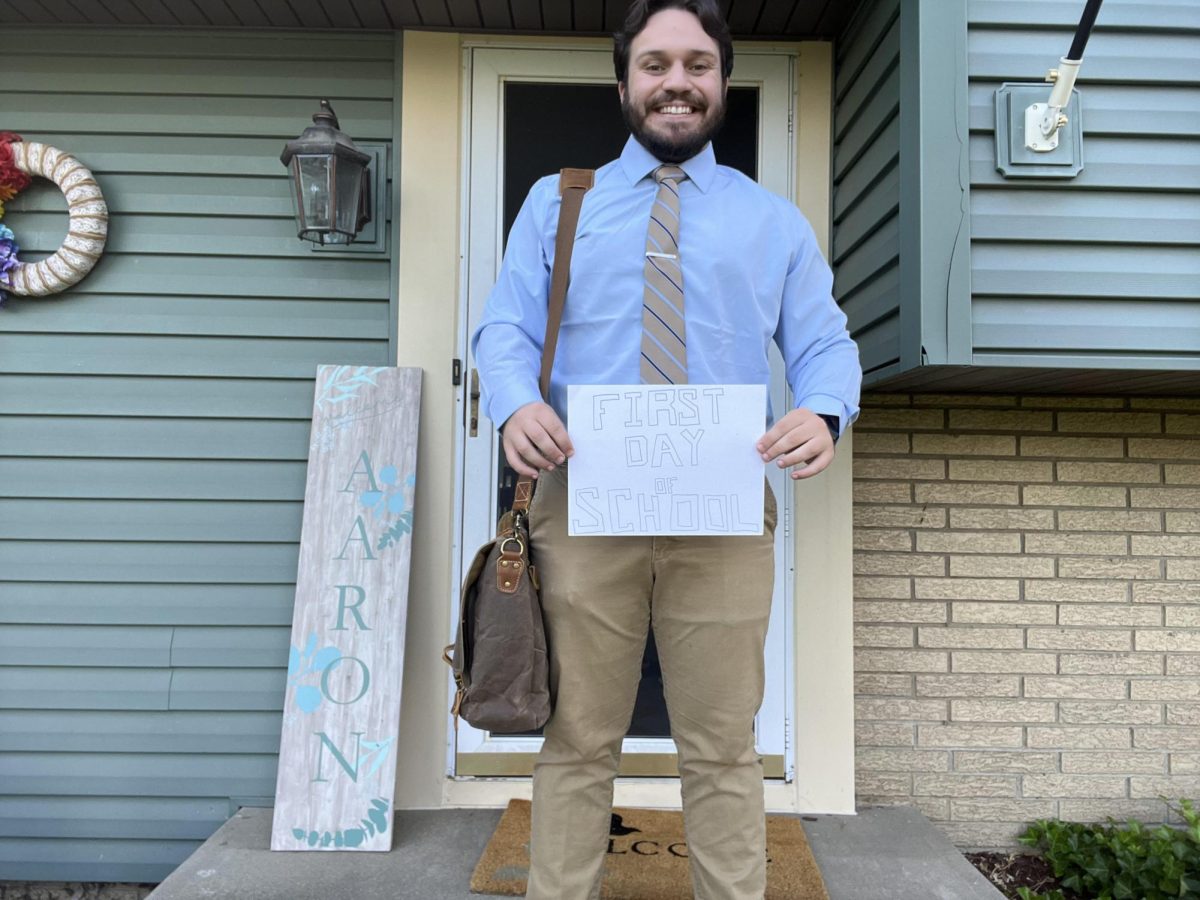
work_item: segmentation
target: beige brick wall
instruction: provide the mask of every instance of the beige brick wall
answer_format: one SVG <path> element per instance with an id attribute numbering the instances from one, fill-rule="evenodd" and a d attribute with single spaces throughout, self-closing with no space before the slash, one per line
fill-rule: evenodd
<path id="1" fill-rule="evenodd" d="M 855 432 L 855 601 L 857 785 L 859 805 L 913 803 L 963 847 L 1011 845 L 1026 822 L 1036 818 L 1169 820 L 1162 797 L 1200 796 L 1200 399 L 879 394 L 866 396 Z"/>

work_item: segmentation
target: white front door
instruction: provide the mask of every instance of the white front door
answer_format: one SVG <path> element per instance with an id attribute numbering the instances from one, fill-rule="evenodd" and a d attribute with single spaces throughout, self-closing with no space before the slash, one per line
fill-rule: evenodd
<path id="1" fill-rule="evenodd" d="M 467 345 L 499 270 L 507 229 L 532 180 L 563 167 L 594 167 L 615 157 L 624 143 L 610 49 L 505 48 L 482 46 L 466 48 L 466 163 L 464 243 L 466 298 L 459 336 L 466 383 L 457 436 L 461 539 L 456 557 L 456 584 L 475 549 L 492 535 L 499 511 L 511 502 L 512 472 L 503 466 L 495 426 L 477 405 L 477 374 Z M 791 126 L 793 57 L 783 52 L 738 48 L 727 126 L 715 143 L 719 162 L 739 167 L 775 193 L 791 197 L 794 162 Z M 793 709 L 792 626 L 792 492 L 783 472 L 771 468 L 769 475 L 781 508 L 776 537 L 776 587 L 767 643 L 766 694 L 756 723 L 757 747 L 764 757 L 766 777 L 782 778 L 794 771 L 792 723 L 788 711 Z M 494 735 L 461 723 L 449 732 L 448 773 L 457 776 L 527 775 L 542 739 L 536 735 Z M 655 688 L 655 655 L 649 647 L 634 724 L 624 742 L 622 775 L 674 775 L 674 749 Z M 772 403 L 776 410 L 791 408 L 781 360 L 773 349 Z M 604 153 L 600 158 L 582 159 L 588 154 Z"/>

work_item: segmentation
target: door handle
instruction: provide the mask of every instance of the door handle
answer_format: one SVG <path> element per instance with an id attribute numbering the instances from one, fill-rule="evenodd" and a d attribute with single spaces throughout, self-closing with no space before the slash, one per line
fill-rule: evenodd
<path id="1" fill-rule="evenodd" d="M 480 393 L 480 383 L 477 369 L 472 369 L 471 373 L 469 397 L 470 402 L 469 415 L 469 437 L 476 437 L 478 433 L 479 405 Z"/>

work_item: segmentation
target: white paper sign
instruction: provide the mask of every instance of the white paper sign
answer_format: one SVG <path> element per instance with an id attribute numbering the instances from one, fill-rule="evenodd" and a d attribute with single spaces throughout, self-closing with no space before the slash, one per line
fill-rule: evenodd
<path id="1" fill-rule="evenodd" d="M 764 465 L 753 444 L 765 431 L 766 389 L 761 385 L 568 385 L 569 430 L 575 451 L 568 468 L 568 535 L 755 535 L 763 533 Z"/>

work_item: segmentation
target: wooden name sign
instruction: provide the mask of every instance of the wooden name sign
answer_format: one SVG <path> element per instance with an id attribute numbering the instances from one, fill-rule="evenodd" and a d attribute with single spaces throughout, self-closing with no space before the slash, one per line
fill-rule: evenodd
<path id="1" fill-rule="evenodd" d="M 390 850 L 413 518 L 421 376 L 419 368 L 321 366 L 317 376 L 272 835 L 271 850 Z"/>

